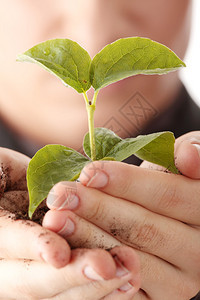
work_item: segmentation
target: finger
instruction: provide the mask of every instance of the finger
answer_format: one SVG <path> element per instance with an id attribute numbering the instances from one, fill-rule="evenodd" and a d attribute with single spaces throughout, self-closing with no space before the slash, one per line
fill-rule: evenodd
<path id="1" fill-rule="evenodd" d="M 136 250 L 141 262 L 141 277 L 142 279 L 141 288 L 144 292 L 142 297 L 146 296 L 147 299 L 160 300 L 160 299 L 165 300 L 174 299 L 172 300 L 191 299 L 199 290 L 199 281 L 198 277 L 188 275 L 187 271 L 183 272 L 179 269 L 175 267 L 163 260 L 153 255 Z M 134 300 L 138 298 L 135 296 Z"/>
<path id="2" fill-rule="evenodd" d="M 2 191 L 2 184 L 6 190 L 25 190 L 27 189 L 26 182 L 26 172 L 30 159 L 30 158 L 16 151 L 4 148 L 0 148 L 0 155 L 1 177 L 1 193 Z"/>
<path id="3" fill-rule="evenodd" d="M 76 287 L 66 291 L 62 293 L 57 296 L 52 298 L 52 300 L 75 300 L 73 299 L 80 300 L 86 299 L 89 300 L 98 300 L 102 299 L 107 300 L 132 300 L 134 295 L 136 294 L 136 292 L 134 288 L 128 289 L 130 290 L 124 291 L 120 290 L 121 285 L 122 286 L 128 286 L 127 281 L 120 279 L 112 279 L 114 280 L 104 281 L 94 281 L 86 285 Z M 111 291 L 114 290 L 114 292 Z M 146 299 L 148 298 L 143 298 Z"/>
<path id="4" fill-rule="evenodd" d="M 181 173 L 188 177 L 195 179 L 200 179 L 200 131 L 195 131 L 197 132 L 191 132 L 184 135 L 177 139 L 175 143 L 175 150 L 176 164 Z"/>
<path id="5" fill-rule="evenodd" d="M 134 300 L 137 299 L 134 296 L 137 296 L 138 294 L 139 293 L 135 294 L 134 290 L 132 291 L 128 291 L 125 293 L 118 291 L 120 290 L 116 290 L 110 294 L 109 295 L 104 297 L 103 300 L 133 300 L 133 297 L 134 297 Z M 146 298 L 140 298 L 142 297 L 138 298 L 141 300 L 142 299 L 148 299 Z"/>
<path id="6" fill-rule="evenodd" d="M 149 253 L 156 255 L 173 264 L 180 267 L 191 268 L 193 263 L 193 267 L 196 268 L 196 262 L 192 262 L 188 261 L 188 252 L 195 257 L 199 257 L 199 253 L 198 249 L 200 248 L 199 231 L 181 222 L 151 212 L 137 204 L 132 203 L 116 197 L 113 197 L 96 189 L 88 188 L 79 183 L 67 182 L 65 183 L 60 183 L 54 186 L 54 193 L 58 198 L 57 202 L 55 199 L 56 206 L 64 202 L 64 195 L 69 201 L 72 204 L 71 198 L 67 196 L 67 190 L 71 187 L 76 187 L 76 194 L 79 199 L 79 203 L 76 209 L 74 208 L 75 213 L 86 220 L 91 222 L 105 231 L 109 233 L 120 241 L 126 244 L 137 248 Z M 50 200 L 52 200 L 52 193 L 50 196 Z M 47 197 L 47 201 L 49 204 L 49 200 Z M 180 251 L 180 249 L 184 249 L 184 251 Z M 50 206 L 53 206 L 52 201 Z M 61 205 L 62 209 L 65 208 Z"/>
<path id="7" fill-rule="evenodd" d="M 0 260 L 0 279 L 2 288 L 1 288 L 0 293 L 1 297 L 5 296 L 5 298 L 30 299 L 41 298 L 51 298 L 75 286 L 89 283 L 92 280 L 101 280 L 113 278 L 115 275 L 117 270 L 117 266 L 111 255 L 106 251 L 99 249 L 85 250 L 87 249 L 77 249 L 72 251 L 72 258 L 69 264 L 65 267 L 61 269 L 56 269 L 45 263 L 33 261 L 26 261 Z M 120 277 L 122 280 L 121 285 L 133 278 L 133 272 L 125 272 Z M 20 298 L 20 292 L 22 293 Z"/>
<path id="8" fill-rule="evenodd" d="M 198 282 L 192 281 L 185 274 L 180 272 L 180 270 L 174 267 L 170 264 L 152 255 L 145 253 L 141 251 L 137 251 L 140 258 L 142 278 L 142 284 L 141 288 L 145 291 L 140 291 L 140 293 L 136 295 L 134 299 L 162 299 L 166 300 L 171 299 L 187 299 L 192 298 L 187 295 L 193 296 L 199 287 Z M 83 238 L 85 229 L 81 227 L 87 226 L 85 227 L 88 228 L 86 221 L 82 223 L 80 217 L 79 219 L 76 215 L 69 211 L 52 211 L 47 213 L 45 222 L 51 224 L 54 230 L 60 230 L 60 227 L 57 227 L 57 223 L 63 218 L 71 218 L 75 224 L 75 232 L 67 238 L 73 246 L 77 244 L 77 240 L 81 240 L 81 243 L 87 243 L 88 236 L 86 234 L 85 239 Z M 89 237 L 90 241 L 89 243 L 92 243 L 93 248 L 97 247 L 102 246 L 102 232 L 104 235 L 108 235 L 106 247 L 111 248 L 113 244 L 112 238 L 109 245 L 109 235 L 103 231 L 101 232 L 97 227 L 91 224 L 92 228 L 92 233 Z M 107 299 L 117 299 L 118 296 L 122 297 L 121 292 L 115 291 L 110 295 L 104 298 Z M 85 293 L 87 294 L 88 285 L 84 289 Z M 77 227 L 80 222 L 80 229 L 77 230 Z M 76 294 L 78 300 L 78 289 Z M 128 297 L 127 293 L 124 297 Z M 88 230 L 91 230 L 90 226 Z M 66 234 L 63 232 L 64 236 Z M 151 297 L 147 296 L 150 295 Z"/>
<path id="9" fill-rule="evenodd" d="M 15 216 L 6 211 L 2 210 L 0 212 L 0 258 L 8 258 L 17 259 L 15 258 L 28 259 L 43 260 L 51 264 L 55 267 L 59 268 L 65 266 L 69 262 L 70 256 L 70 250 L 69 246 L 66 241 L 59 236 L 52 232 L 31 221 L 19 220 L 15 220 Z"/>
<path id="10" fill-rule="evenodd" d="M 196 179 L 200 179 L 200 132 L 190 132 L 178 138 L 175 143 L 175 162 L 178 169 L 182 174 L 190 178 Z M 161 171 L 166 171 L 166 169 L 162 167 L 152 163 L 145 161 L 140 165 L 140 167 L 145 168 Z"/>
<path id="11" fill-rule="evenodd" d="M 139 266 L 139 262 L 137 257 L 134 251 L 128 247 L 114 247 L 110 252 L 112 256 L 113 256 L 117 266 L 116 277 L 119 277 L 106 281 L 99 281 L 91 282 L 87 285 L 76 288 L 66 291 L 54 298 L 54 300 L 75 299 L 79 300 L 85 299 L 90 300 L 98 300 L 109 294 L 108 299 L 122 299 L 126 300 L 131 299 L 137 292 L 139 288 L 140 284 Z M 133 276 L 131 280 L 125 280 L 127 271 L 132 273 Z M 111 295 L 114 290 L 114 297 Z M 121 262 L 121 261 L 123 261 L 123 266 Z M 107 299 L 107 297 L 104 298 Z"/>
<path id="12" fill-rule="evenodd" d="M 63 211 L 50 210 L 46 214 L 43 220 L 43 226 L 48 229 L 57 233 L 66 239 L 70 244 L 74 248 L 98 248 L 109 249 L 121 244 L 120 242 L 106 232 L 101 229 L 93 224 L 82 218 L 70 211 Z M 95 243 L 94 245 L 94 241 L 99 241 Z"/>
<path id="13" fill-rule="evenodd" d="M 58 233 L 65 237 L 70 244 L 74 247 L 82 247 L 87 246 L 95 248 L 112 248 L 116 245 L 122 244 L 121 243 L 99 228 L 94 225 L 89 223 L 85 220 L 77 216 L 69 211 L 49 211 L 45 216 L 43 223 L 45 227 Z M 122 248 L 118 247 L 111 250 L 111 254 L 114 256 L 117 248 L 117 250 L 121 260 L 126 261 L 129 254 L 126 250 L 127 248 L 130 252 L 129 248 L 122 247 Z M 128 267 L 129 269 L 132 265 L 132 269 L 139 272 L 138 264 L 135 266 L 131 264 L 135 263 L 136 259 L 132 258 L 131 257 Z M 139 279 L 137 279 L 137 284 L 139 287 Z M 74 222 L 72 227 L 70 225 L 71 222 Z M 135 293 L 130 291 L 131 295 Z M 71 229 L 73 227 L 73 233 Z"/>
<path id="14" fill-rule="evenodd" d="M 114 256 L 117 248 L 118 253 L 116 254 L 120 255 L 120 259 L 125 263 L 129 254 L 130 249 L 126 247 L 114 247 L 121 244 L 120 242 L 101 229 L 81 218 L 69 211 L 49 211 L 45 216 L 43 223 L 45 227 L 56 232 L 65 238 L 66 238 L 72 247 L 83 247 L 111 249 L 110 253 Z M 132 269 L 139 271 L 138 261 L 134 258 L 135 257 L 131 258 L 129 263 L 127 263 L 129 269 L 132 265 Z M 138 278 L 137 283 L 138 287 L 139 285 Z M 71 222 L 74 224 L 71 227 Z M 135 261 L 137 262 L 135 267 Z M 70 229 L 73 228 L 73 231 Z"/>
<path id="15" fill-rule="evenodd" d="M 143 206 L 156 213 L 171 217 L 189 224 L 200 225 L 200 218 L 199 199 L 200 187 L 199 182 L 183 176 L 159 172 L 130 165 L 124 163 L 109 161 L 104 162 L 96 161 L 86 166 L 81 173 L 80 178 L 81 183 L 86 186 L 102 190 L 106 193 L 116 197 L 120 197 Z"/>
<path id="16" fill-rule="evenodd" d="M 136 295 L 130 300 L 147 300 L 151 299 L 144 291 L 140 289 Z"/>
<path id="17" fill-rule="evenodd" d="M 153 170 L 166 172 L 166 168 L 163 167 L 147 161 L 143 161 L 140 165 L 140 168 L 150 169 Z"/>

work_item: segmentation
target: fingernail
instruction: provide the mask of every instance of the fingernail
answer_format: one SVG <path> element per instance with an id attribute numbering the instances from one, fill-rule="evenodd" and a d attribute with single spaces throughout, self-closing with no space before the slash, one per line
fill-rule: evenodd
<path id="1" fill-rule="evenodd" d="M 128 283 L 120 287 L 119 290 L 122 291 L 126 292 L 133 288 L 133 287 L 128 281 Z"/>
<path id="2" fill-rule="evenodd" d="M 77 207 L 79 203 L 79 198 L 78 196 L 74 194 L 70 194 L 70 196 L 69 194 L 64 202 L 63 200 L 63 203 L 59 206 L 58 210 L 67 209 L 72 210 L 76 208 L 77 208 Z"/>
<path id="3" fill-rule="evenodd" d="M 130 274 L 129 270 L 124 266 L 116 255 L 115 254 L 114 258 L 117 268 L 116 272 L 116 276 L 118 277 L 122 277 L 128 274 Z M 126 292 L 133 288 L 133 287 L 129 282 L 119 288 L 118 290 Z"/>
<path id="4" fill-rule="evenodd" d="M 47 205 L 54 208 L 58 210 L 67 209 L 71 210 L 76 209 L 79 203 L 79 198 L 76 194 L 70 193 L 64 201 L 58 198 L 57 199 L 51 194 L 50 193 L 47 199 Z"/>
<path id="5" fill-rule="evenodd" d="M 114 258 L 117 268 L 116 271 L 116 275 L 117 277 L 121 277 L 126 275 L 130 273 L 128 269 L 126 268 L 125 267 L 120 261 L 118 257 L 115 255 Z"/>
<path id="6" fill-rule="evenodd" d="M 85 173 L 87 172 L 83 170 L 80 175 L 79 180 L 84 183 L 84 185 L 95 188 L 100 188 L 106 186 L 108 182 L 108 177 L 106 173 L 102 171 L 98 171 L 98 169 L 94 175 L 95 176 L 89 177 L 87 173 Z"/>
<path id="7" fill-rule="evenodd" d="M 98 280 L 104 280 L 103 277 L 102 277 L 97 273 L 96 272 L 91 266 L 86 266 L 83 271 L 84 275 L 89 279 Z"/>
<path id="8" fill-rule="evenodd" d="M 200 157 L 200 144 L 193 144 L 193 147 L 194 145 L 197 150 Z"/>
<path id="9" fill-rule="evenodd" d="M 75 230 L 75 226 L 73 221 L 69 218 L 67 218 L 65 223 L 63 227 L 58 233 L 60 235 L 65 238 L 66 237 L 70 236 L 74 231 Z"/>

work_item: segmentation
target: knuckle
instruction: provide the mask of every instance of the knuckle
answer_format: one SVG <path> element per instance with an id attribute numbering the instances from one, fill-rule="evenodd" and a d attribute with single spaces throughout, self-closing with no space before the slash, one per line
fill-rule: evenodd
<path id="1" fill-rule="evenodd" d="M 151 245 L 151 249 L 156 248 L 156 245 L 161 243 L 164 237 L 162 235 L 159 231 L 159 230 L 154 224 L 147 222 L 143 222 L 145 223 L 136 226 L 136 230 L 133 231 L 135 232 L 131 234 L 130 239 L 131 240 L 137 245 L 140 250 L 143 249 L 149 248 L 149 245 Z"/>
<path id="2" fill-rule="evenodd" d="M 111 224 L 110 222 L 109 230 L 112 235 L 121 241 L 125 244 L 133 247 L 136 249 L 143 250 L 148 249 L 148 251 L 151 246 L 151 251 L 156 250 L 159 245 L 164 243 L 166 239 L 164 235 L 158 227 L 158 226 L 148 220 L 152 220 L 152 216 L 148 217 L 150 216 L 147 212 L 143 222 L 137 219 L 133 220 L 130 217 L 123 222 L 115 217 Z M 130 211 L 129 210 L 131 216 L 131 209 Z"/>
<path id="3" fill-rule="evenodd" d="M 172 209 L 180 205 L 182 201 L 182 198 L 178 196 L 177 190 L 177 186 L 173 184 L 168 184 L 164 186 L 159 185 L 159 192 L 156 194 L 159 195 L 159 198 L 157 202 L 158 203 L 158 207 L 163 211 L 171 210 Z"/>
<path id="4" fill-rule="evenodd" d="M 102 200 L 98 198 L 96 198 L 94 202 L 93 209 L 92 207 L 91 211 L 87 213 L 87 219 L 89 220 L 93 220 L 97 221 L 101 220 L 105 218 L 105 206 L 104 201 L 100 201 Z"/>
<path id="5" fill-rule="evenodd" d="M 125 171 L 124 172 L 123 168 L 120 176 L 120 180 L 117 181 L 117 190 L 120 191 L 120 196 L 121 198 L 125 198 L 130 194 L 130 190 L 132 190 L 133 182 L 134 182 L 133 175 L 130 168 L 129 167 L 128 169 L 129 165 Z"/>
<path id="6" fill-rule="evenodd" d="M 106 205 L 104 201 L 104 198 L 102 198 L 101 194 L 102 193 L 97 190 L 91 193 L 89 190 L 89 193 L 88 193 L 85 187 L 80 184 L 77 184 L 77 194 L 81 196 L 82 194 L 82 199 L 84 199 L 84 203 L 86 201 L 90 201 L 90 204 L 91 208 L 84 211 L 84 218 L 85 218 L 89 221 L 95 220 L 93 221 L 103 220 L 105 216 L 106 212 Z"/>

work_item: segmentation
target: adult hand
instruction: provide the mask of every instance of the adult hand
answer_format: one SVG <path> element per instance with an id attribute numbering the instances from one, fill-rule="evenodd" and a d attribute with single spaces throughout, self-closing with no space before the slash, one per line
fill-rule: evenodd
<path id="1" fill-rule="evenodd" d="M 32 222 L 15 221 L 11 221 L 10 215 L 5 215 L 5 211 L 0 216 L 0 239 L 1 243 L 0 256 L 0 299 L 23 299 L 28 300 L 32 299 L 73 300 L 75 299 L 80 300 L 85 299 L 94 300 L 99 300 L 106 295 L 110 295 L 104 299 L 121 299 L 128 300 L 132 298 L 139 288 L 139 266 L 137 257 L 133 250 L 128 247 L 117 247 L 108 252 L 102 249 L 80 249 L 72 250 L 70 262 L 64 267 L 60 268 L 55 268 L 48 261 L 60 261 L 60 265 L 66 263 L 69 256 L 68 246 L 65 240 L 54 233 Z M 113 294 L 117 298 L 110 298 Z"/>
<path id="2" fill-rule="evenodd" d="M 94 162 L 84 168 L 80 176 L 80 183 L 59 183 L 54 187 L 47 200 L 49 207 L 57 210 L 48 212 L 45 218 L 45 223 L 47 227 L 61 234 L 76 246 L 83 244 L 89 246 L 98 246 L 105 242 L 108 248 L 111 235 L 110 246 L 114 244 L 113 237 L 119 242 L 131 246 L 136 249 L 140 257 L 142 273 L 142 289 L 145 293 L 138 293 L 133 299 L 187 300 L 195 295 L 200 288 L 200 208 L 199 204 L 200 186 L 199 180 L 200 176 L 200 157 L 199 153 L 200 137 L 200 131 L 183 136 L 176 141 L 176 160 L 177 166 L 184 175 L 176 175 L 138 167 L 117 162 L 101 161 Z M 63 226 L 67 218 L 74 222 L 75 228 L 73 233 L 68 231 L 67 225 Z M 80 235 L 80 225 L 84 234 Z"/>
<path id="3" fill-rule="evenodd" d="M 0 148 L 1 181 L 0 196 L 0 275 L 0 299 L 51 299 L 55 300 L 74 299 L 81 300 L 85 298 L 98 300 L 102 298 L 109 299 L 114 298 L 127 300 L 132 298 L 139 288 L 140 283 L 139 270 L 139 261 L 132 248 L 120 246 L 108 252 L 102 249 L 81 249 L 71 250 L 68 244 L 63 238 L 51 231 L 29 220 L 22 220 L 16 219 L 16 215 L 4 209 L 5 207 L 11 211 L 16 212 L 22 212 L 28 208 L 28 197 L 26 185 L 26 170 L 29 162 L 29 158 L 21 154 L 11 150 Z"/>
<path id="4" fill-rule="evenodd" d="M 177 167 L 182 174 L 190 178 L 195 179 L 200 179 L 200 132 L 192 132 L 185 134 L 175 140 L 175 162 Z M 144 161 L 140 166 L 140 167 L 152 169 L 161 171 L 165 171 L 167 170 L 162 167 L 146 161 Z"/>

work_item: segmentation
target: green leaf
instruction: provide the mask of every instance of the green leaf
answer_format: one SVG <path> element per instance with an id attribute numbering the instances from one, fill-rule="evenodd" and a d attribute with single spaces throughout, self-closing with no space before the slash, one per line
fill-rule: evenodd
<path id="1" fill-rule="evenodd" d="M 47 196 L 52 187 L 57 183 L 61 181 L 73 181 L 77 179 L 82 169 L 89 161 L 87 158 L 74 150 L 61 145 L 48 145 L 38 151 L 32 159 L 29 164 L 27 172 L 27 182 L 29 194 L 29 217 L 31 218 L 34 212 L 38 206 Z"/>
<path id="2" fill-rule="evenodd" d="M 91 85 L 90 78 L 90 71 L 91 59 L 89 55 L 80 45 L 75 42 L 68 39 L 54 39 L 39 44 L 33 47 L 27 51 L 23 54 L 18 56 L 17 61 L 25 61 L 35 63 L 41 66 L 49 72 L 54 74 L 61 79 L 64 84 L 70 86 L 80 93 L 89 89 Z"/>
<path id="3" fill-rule="evenodd" d="M 119 143 L 122 139 L 118 136 L 112 131 L 108 129 L 104 128 L 94 128 L 95 143 L 96 153 L 96 160 L 100 160 L 105 158 L 107 157 L 111 157 L 109 154 L 108 156 L 108 154 L 113 147 Z M 86 155 L 90 158 L 91 158 L 90 142 L 89 137 L 89 132 L 85 135 L 83 143 L 83 148 Z M 115 158 L 116 155 L 112 157 L 114 158 Z"/>
<path id="4" fill-rule="evenodd" d="M 106 46 L 96 55 L 92 61 L 90 73 L 91 73 L 90 81 L 95 90 L 98 90 L 112 83 L 133 75 L 142 74 L 161 74 L 176 70 L 186 65 L 170 49 L 163 45 L 147 38 L 135 37 L 127 38 L 120 39 Z"/>
<path id="5" fill-rule="evenodd" d="M 174 145 L 175 139 L 173 133 L 169 132 L 162 132 L 146 135 L 141 135 L 135 138 L 130 138 L 122 139 L 109 129 L 103 128 L 95 128 L 96 154 L 96 159 L 100 160 L 108 158 L 112 158 L 112 160 L 120 161 L 124 160 L 133 154 L 144 160 L 163 166 L 173 173 L 178 173 L 174 163 Z M 89 158 L 91 156 L 89 140 L 89 136 L 88 132 L 85 136 L 83 146 L 84 144 L 84 151 Z"/>
<path id="6" fill-rule="evenodd" d="M 172 132 L 165 132 L 161 133 L 156 138 L 156 134 L 157 133 L 151 134 L 151 136 L 155 136 L 155 139 L 154 139 L 145 146 L 139 150 L 135 153 L 136 156 L 143 160 L 147 160 L 148 161 L 164 167 L 171 172 L 177 174 L 179 174 L 179 172 L 175 165 L 174 156 L 174 144 L 175 140 L 174 136 Z M 145 136 L 148 137 L 149 135 Z"/>

